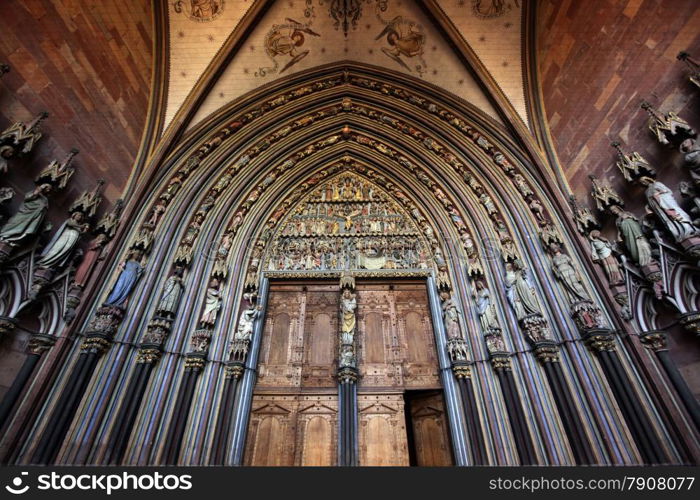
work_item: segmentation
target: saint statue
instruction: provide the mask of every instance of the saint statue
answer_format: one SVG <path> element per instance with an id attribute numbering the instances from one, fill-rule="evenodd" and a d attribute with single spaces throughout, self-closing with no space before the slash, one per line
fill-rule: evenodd
<path id="1" fill-rule="evenodd" d="M 505 281 L 506 291 L 509 302 L 515 313 L 518 321 L 529 315 L 536 314 L 541 314 L 541 310 L 536 298 L 534 289 L 530 284 L 526 276 L 525 270 L 515 263 L 505 263 L 506 274 L 505 272 Z"/>
<path id="2" fill-rule="evenodd" d="M 20 206 L 16 214 L 11 217 L 5 224 L 0 231 L 0 241 L 9 243 L 10 245 L 15 246 L 24 238 L 36 235 L 41 229 L 48 207 L 48 200 L 45 195 L 50 192 L 52 188 L 50 184 L 40 184 L 34 191 L 27 193 L 23 202 Z"/>
<path id="3" fill-rule="evenodd" d="M 639 182 L 647 187 L 645 194 L 650 208 L 659 218 L 678 243 L 692 236 L 698 235 L 698 229 L 694 226 L 690 217 L 678 204 L 671 190 L 664 184 L 647 177 L 642 177 Z"/>
<path id="4" fill-rule="evenodd" d="M 129 255 L 126 261 L 122 262 L 119 266 L 120 273 L 107 298 L 104 304 L 106 306 L 124 307 L 125 304 L 130 294 L 133 290 L 143 271 L 143 267 L 141 264 L 142 252 L 139 250 L 134 250 Z"/>
<path id="5" fill-rule="evenodd" d="M 45 268 L 60 267 L 64 265 L 70 257 L 81 235 L 89 230 L 89 223 L 83 222 L 85 217 L 82 212 L 74 212 L 62 225 L 49 243 L 43 251 L 37 264 L 37 266 Z"/>
<path id="6" fill-rule="evenodd" d="M 496 316 L 495 305 L 491 303 L 490 292 L 482 280 L 476 281 L 476 287 L 475 295 L 477 306 L 477 311 L 484 334 L 494 330 L 500 330 Z"/>
<path id="7" fill-rule="evenodd" d="M 183 279 L 183 268 L 180 266 L 176 266 L 171 275 L 166 281 L 163 287 L 163 291 L 156 312 L 164 316 L 171 318 L 175 316 L 184 290 Z"/>
<path id="8" fill-rule="evenodd" d="M 551 243 L 550 248 L 552 255 L 552 269 L 555 276 L 563 286 L 568 298 L 569 303 L 571 304 L 583 301 L 590 301 L 590 298 L 581 281 L 579 274 L 573 266 L 572 259 L 567 255 L 562 253 L 560 245 Z"/>
<path id="9" fill-rule="evenodd" d="M 454 300 L 453 300 L 448 292 L 442 292 L 440 295 L 442 301 L 443 319 L 446 334 L 449 339 L 461 339 L 462 336 L 459 324 L 459 312 Z"/>
<path id="10" fill-rule="evenodd" d="M 618 236 L 619 240 L 624 242 L 627 249 L 634 262 L 643 267 L 650 265 L 652 261 L 652 252 L 650 244 L 644 235 L 640 224 L 636 217 L 629 212 L 622 210 L 622 208 L 616 205 L 612 205 L 609 210 L 617 217 L 616 224 L 618 228 Z"/>
<path id="11" fill-rule="evenodd" d="M 340 307 L 341 307 L 342 318 L 341 331 L 341 343 L 345 345 L 352 345 L 353 343 L 356 325 L 356 317 L 355 313 L 357 305 L 355 296 L 349 289 L 345 289 L 342 294 Z"/>
<path id="12" fill-rule="evenodd" d="M 215 324 L 221 305 L 222 300 L 219 289 L 219 279 L 213 278 L 210 283 L 206 293 L 205 304 L 200 320 L 200 324 L 204 327 L 208 326 L 212 326 Z"/>
<path id="13" fill-rule="evenodd" d="M 260 312 L 260 306 L 254 307 L 252 306 L 243 310 L 240 316 L 237 330 L 234 339 L 237 341 L 247 341 L 251 339 L 253 332 L 255 321 Z"/>
<path id="14" fill-rule="evenodd" d="M 611 244 L 606 238 L 602 237 L 599 230 L 594 230 L 589 234 L 589 238 L 591 245 L 591 253 L 593 261 L 601 264 L 611 285 L 616 285 L 623 282 L 624 278 L 617 260 L 613 253 Z"/>

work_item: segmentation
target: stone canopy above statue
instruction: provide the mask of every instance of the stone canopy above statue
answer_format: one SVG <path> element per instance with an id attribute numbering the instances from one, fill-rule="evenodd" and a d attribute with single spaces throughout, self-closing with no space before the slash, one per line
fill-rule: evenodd
<path id="1" fill-rule="evenodd" d="M 321 184 L 295 206 L 280 225 L 272 240 L 266 260 L 266 269 L 270 271 L 312 271 L 405 269 L 428 269 L 432 262 L 432 253 L 416 222 L 403 207 L 381 188 L 356 174 L 344 172 Z M 415 213 L 424 220 L 416 208 Z"/>

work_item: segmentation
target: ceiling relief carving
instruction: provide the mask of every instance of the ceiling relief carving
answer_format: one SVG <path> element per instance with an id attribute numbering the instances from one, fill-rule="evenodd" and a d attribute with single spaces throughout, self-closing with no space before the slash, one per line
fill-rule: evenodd
<path id="1" fill-rule="evenodd" d="M 472 12 L 476 17 L 484 19 L 496 18 L 503 16 L 510 10 L 520 8 L 520 4 L 519 0 L 471 0 L 472 8 Z M 464 4 L 463 0 L 459 3 Z"/>
<path id="2" fill-rule="evenodd" d="M 220 15 L 224 10 L 225 0 L 177 0 L 172 2 L 173 12 L 180 14 L 184 14 L 188 16 L 190 20 L 200 22 L 211 21 Z"/>
<path id="3" fill-rule="evenodd" d="M 250 32 L 247 37 L 207 94 L 188 126 L 192 127 L 223 106 L 267 83 L 316 67 L 346 61 L 353 61 L 406 74 L 438 86 L 469 102 L 493 119 L 500 122 L 500 117 L 482 88 L 439 29 L 427 17 L 418 3 L 410 0 L 399 2 L 395 0 L 358 2 L 361 12 L 353 29 L 352 16 L 348 18 L 347 37 L 342 27 L 344 17 L 337 28 L 327 1 L 306 0 L 294 2 L 292 8 L 288 2 L 275 2 Z M 349 2 L 340 2 L 349 7 Z"/>
<path id="4" fill-rule="evenodd" d="M 303 24 L 287 17 L 284 24 L 274 24 L 265 38 L 264 44 L 267 55 L 272 62 L 273 66 L 261 67 L 255 72 L 255 77 L 263 77 L 273 73 L 277 73 L 281 74 L 308 55 L 311 49 L 304 49 L 305 44 L 307 37 L 320 37 L 320 35 L 312 30 L 309 23 Z M 283 65 L 281 69 L 279 65 Z"/>
<path id="5" fill-rule="evenodd" d="M 282 223 L 274 236 L 266 263 L 266 270 L 333 270 L 428 269 L 430 257 L 429 247 L 421 237 L 421 231 L 407 213 L 378 186 L 352 173 L 343 173 L 319 186 L 299 204 Z"/>

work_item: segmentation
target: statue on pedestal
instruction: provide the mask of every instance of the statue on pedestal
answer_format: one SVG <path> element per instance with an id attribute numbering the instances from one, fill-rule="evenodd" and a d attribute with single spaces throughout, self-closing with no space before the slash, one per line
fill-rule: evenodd
<path id="1" fill-rule="evenodd" d="M 85 216 L 82 212 L 76 211 L 71 214 L 70 218 L 65 221 L 43 251 L 37 264 L 37 266 L 45 268 L 58 268 L 63 266 L 69 259 L 80 237 L 89 230 L 90 225 L 85 220 Z"/>
<path id="2" fill-rule="evenodd" d="M 0 241 L 8 244 L 11 246 L 17 246 L 22 240 L 35 235 L 41 230 L 48 207 L 49 203 L 45 195 L 51 191 L 52 187 L 48 184 L 40 184 L 37 188 L 27 194 L 24 201 L 20 206 L 16 214 L 11 217 L 0 230 Z"/>
<path id="3" fill-rule="evenodd" d="M 140 250 L 133 250 L 128 256 L 126 260 L 119 265 L 120 273 L 107 298 L 103 305 L 119 307 L 123 308 L 130 294 L 133 290 L 142 274 L 143 268 L 141 261 L 143 254 Z"/>

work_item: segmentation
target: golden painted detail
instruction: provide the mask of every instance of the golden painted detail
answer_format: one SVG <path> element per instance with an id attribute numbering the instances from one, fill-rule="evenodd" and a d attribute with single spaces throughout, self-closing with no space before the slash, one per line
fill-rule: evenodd
<path id="1" fill-rule="evenodd" d="M 112 342 L 103 337 L 87 337 L 81 345 L 81 351 L 84 353 L 92 353 L 101 354 L 109 349 Z"/>
<path id="2" fill-rule="evenodd" d="M 352 367 L 346 366 L 338 370 L 337 376 L 339 383 L 354 383 L 358 381 L 359 375 L 357 369 Z"/>
<path id="3" fill-rule="evenodd" d="M 201 371 L 204 367 L 207 361 L 203 357 L 195 355 L 187 355 L 185 363 L 185 370 Z"/>
<path id="4" fill-rule="evenodd" d="M 583 333 L 582 337 L 590 349 L 597 352 L 608 351 L 615 351 L 616 349 L 614 338 L 611 331 L 606 329 L 597 329 L 589 331 Z"/>
<path id="5" fill-rule="evenodd" d="M 225 370 L 225 374 L 226 378 L 232 378 L 236 379 L 240 378 L 243 374 L 245 370 L 245 366 L 241 363 L 235 362 L 226 366 Z"/>
<path id="6" fill-rule="evenodd" d="M 505 354 L 500 354 L 496 355 L 491 355 L 491 363 L 494 370 L 512 371 L 512 363 L 509 355 Z"/>
<path id="7" fill-rule="evenodd" d="M 408 214 L 379 187 L 351 173 L 344 173 L 321 185 L 313 191 L 299 204 L 279 227 L 273 241 L 266 268 L 271 271 L 284 270 L 329 270 L 428 269 L 430 265 L 430 251 L 426 242 L 420 238 L 420 230 Z"/>
<path id="8" fill-rule="evenodd" d="M 700 312 L 690 312 L 679 316 L 679 323 L 688 331 L 700 335 Z"/>
<path id="9" fill-rule="evenodd" d="M 7 334 L 14 331 L 17 321 L 17 319 L 4 316 L 0 316 L 0 335 Z"/>
<path id="10" fill-rule="evenodd" d="M 452 369 L 454 374 L 456 378 L 461 379 L 461 378 L 465 379 L 469 379 L 471 376 L 471 370 L 470 366 L 466 363 L 457 362 L 453 364 Z"/>
<path id="11" fill-rule="evenodd" d="M 536 357 L 542 364 L 549 363 L 559 362 L 559 347 L 553 342 L 537 342 L 535 345 L 534 353 Z"/>
<path id="12" fill-rule="evenodd" d="M 140 348 L 136 358 L 136 362 L 139 363 L 153 364 L 157 362 L 160 358 L 162 353 L 159 349 L 155 348 Z"/>
<path id="13" fill-rule="evenodd" d="M 364 271 L 360 270 L 352 272 L 356 278 L 426 278 L 432 274 L 430 270 L 407 270 L 405 271 L 393 270 Z M 343 271 L 266 271 L 264 276 L 270 279 L 293 279 L 297 278 L 301 279 L 308 278 L 339 278 Z"/>
<path id="14" fill-rule="evenodd" d="M 30 339 L 27 348 L 27 353 L 35 355 L 42 355 L 46 351 L 50 349 L 56 342 L 56 338 L 48 335 L 34 334 Z"/>
<path id="15" fill-rule="evenodd" d="M 665 332 L 656 330 L 655 331 L 651 331 L 640 334 L 640 340 L 645 347 L 655 352 L 667 350 L 667 338 Z"/>

